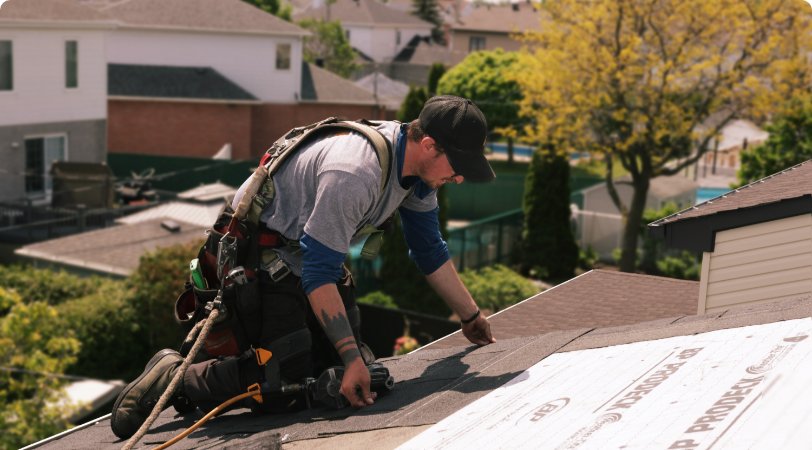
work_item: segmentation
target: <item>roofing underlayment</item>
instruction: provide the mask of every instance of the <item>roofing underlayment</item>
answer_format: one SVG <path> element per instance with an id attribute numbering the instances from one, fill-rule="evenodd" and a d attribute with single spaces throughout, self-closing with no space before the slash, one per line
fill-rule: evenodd
<path id="1" fill-rule="evenodd" d="M 604 328 L 583 327 L 509 339 L 499 338 L 495 344 L 483 347 L 464 345 L 446 348 L 425 347 L 406 356 L 381 359 L 397 382 L 393 391 L 362 410 L 313 409 L 290 415 L 255 415 L 244 409 L 235 409 L 211 421 L 171 448 L 364 448 L 523 448 L 711 448 L 741 448 L 752 444 L 759 448 L 801 448 L 812 440 L 812 382 L 812 319 L 812 300 L 809 296 L 781 302 L 733 309 L 702 316 L 683 314 L 641 323 Z M 107 419 L 46 444 L 42 448 L 120 448 L 124 442 L 113 436 Z M 174 437 L 202 416 L 198 413 L 180 417 L 171 409 L 165 410 L 138 446 L 148 448 Z"/>

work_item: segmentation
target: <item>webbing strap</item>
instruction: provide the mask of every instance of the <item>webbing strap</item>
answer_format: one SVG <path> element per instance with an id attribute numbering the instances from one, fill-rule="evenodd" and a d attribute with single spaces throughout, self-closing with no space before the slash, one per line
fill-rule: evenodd
<path id="1" fill-rule="evenodd" d="M 297 134 L 301 134 L 297 141 L 285 148 L 278 155 L 272 155 L 270 160 L 266 164 L 268 171 L 267 177 L 270 179 L 289 156 L 294 153 L 296 149 L 313 136 L 332 130 L 348 130 L 357 132 L 369 140 L 376 152 L 382 171 L 380 190 L 383 191 L 391 175 L 391 155 L 392 151 L 388 142 L 377 130 L 370 126 L 371 122 L 340 121 L 332 117 L 307 127 L 292 130 L 286 137 L 294 138 Z"/>

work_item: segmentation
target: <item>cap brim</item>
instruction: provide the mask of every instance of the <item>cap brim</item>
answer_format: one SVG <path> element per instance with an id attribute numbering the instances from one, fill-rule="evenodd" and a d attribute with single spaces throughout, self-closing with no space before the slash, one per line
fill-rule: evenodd
<path id="1" fill-rule="evenodd" d="M 478 182 L 489 182 L 495 179 L 495 175 L 487 159 L 482 151 L 473 152 L 471 151 L 465 151 L 451 147 L 444 149 L 447 155 L 450 163 L 455 173 L 463 176 L 465 181 Z"/>

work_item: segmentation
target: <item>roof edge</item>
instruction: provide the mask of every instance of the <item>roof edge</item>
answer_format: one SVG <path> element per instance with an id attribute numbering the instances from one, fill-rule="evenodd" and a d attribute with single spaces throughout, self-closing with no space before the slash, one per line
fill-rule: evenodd
<path id="1" fill-rule="evenodd" d="M 122 23 L 117 27 L 123 30 L 165 31 L 188 33 L 210 33 L 240 35 L 271 36 L 284 37 L 297 37 L 302 38 L 313 34 L 303 29 L 300 31 L 273 31 L 251 30 L 229 30 L 212 28 L 200 27 L 162 26 L 164 25 L 147 25 Z"/>
<path id="2" fill-rule="evenodd" d="M 708 215 L 688 218 L 673 222 L 660 223 L 663 219 L 648 224 L 649 235 L 655 238 L 663 239 L 668 247 L 679 248 L 702 252 L 713 252 L 715 247 L 715 236 L 717 232 L 786 218 L 800 215 L 812 213 L 812 194 L 805 194 L 801 196 L 749 207 L 723 211 Z"/>
<path id="3" fill-rule="evenodd" d="M 108 95 L 107 99 L 115 101 L 134 101 L 153 102 L 176 103 L 190 103 L 213 104 L 227 104 L 258 105 L 266 103 L 260 100 L 216 99 L 195 98 L 175 97 L 160 97 L 140 96 Z"/>
<path id="4" fill-rule="evenodd" d="M 36 19 L 32 20 L 22 19 L 8 19 L 0 18 L 0 26 L 14 28 L 36 28 L 59 29 L 76 29 L 107 30 L 114 29 L 120 27 L 120 23 L 113 20 L 44 20 Z"/>

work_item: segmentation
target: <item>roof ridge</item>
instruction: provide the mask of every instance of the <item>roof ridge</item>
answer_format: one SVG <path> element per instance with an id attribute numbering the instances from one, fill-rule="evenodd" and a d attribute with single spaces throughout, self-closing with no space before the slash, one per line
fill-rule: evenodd
<path id="1" fill-rule="evenodd" d="M 652 277 L 660 279 L 664 281 L 669 281 L 687 283 L 698 283 L 698 281 L 681 279 L 659 275 L 655 275 L 642 273 L 625 272 L 612 270 L 602 269 L 593 269 L 589 272 L 597 272 L 627 276 L 643 277 L 646 278 Z"/>

